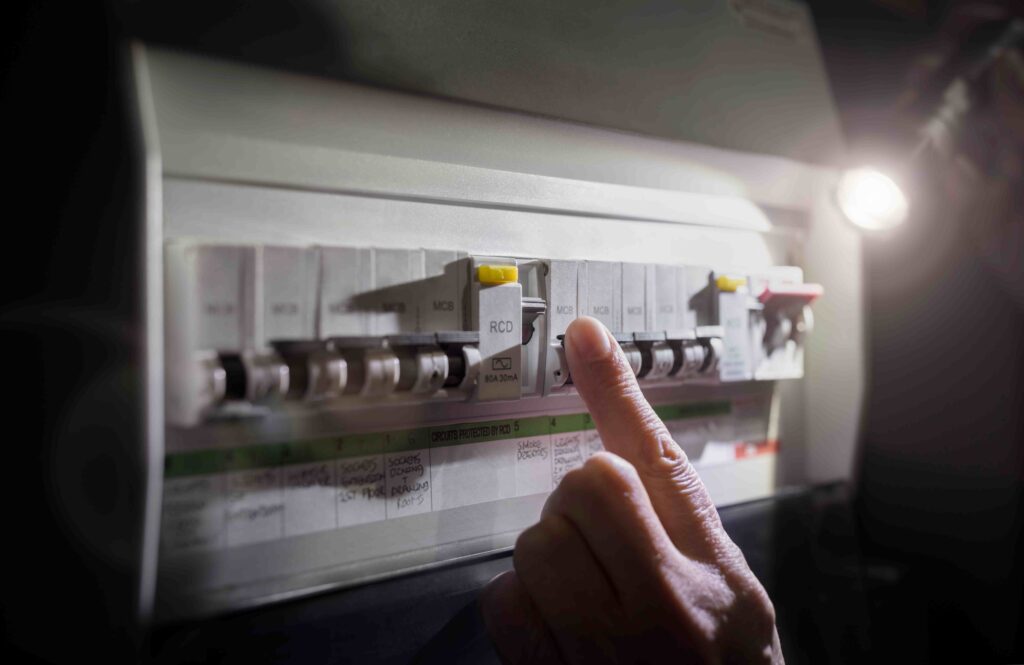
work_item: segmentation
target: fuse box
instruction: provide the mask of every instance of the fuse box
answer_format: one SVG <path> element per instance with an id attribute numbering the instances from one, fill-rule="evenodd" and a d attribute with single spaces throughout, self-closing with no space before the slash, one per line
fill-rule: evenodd
<path id="1" fill-rule="evenodd" d="M 138 46 L 133 54 L 146 165 L 147 321 L 149 411 L 146 544 L 141 583 L 142 612 L 158 621 L 205 615 L 345 586 L 510 548 L 561 479 L 605 447 L 575 389 L 563 346 L 566 327 L 582 314 L 600 320 L 619 342 L 639 384 L 720 505 L 767 496 L 786 483 L 836 479 L 848 474 L 859 396 L 859 263 L 828 261 L 825 256 L 857 256 L 856 239 L 828 212 L 828 170 L 755 154 L 733 152 L 296 75 Z M 827 380 L 841 371 L 842 386 Z"/>

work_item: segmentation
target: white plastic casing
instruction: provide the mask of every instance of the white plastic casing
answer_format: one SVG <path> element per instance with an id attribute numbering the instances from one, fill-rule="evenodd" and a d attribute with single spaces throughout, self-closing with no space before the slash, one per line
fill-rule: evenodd
<path id="1" fill-rule="evenodd" d="M 273 340 L 302 340 L 315 338 L 315 321 L 317 301 L 317 283 L 319 268 L 318 254 L 315 248 L 276 246 L 263 246 L 258 249 L 255 301 L 256 311 L 261 315 L 257 320 L 259 328 L 256 338 L 261 347 L 267 347 Z"/>
<path id="2" fill-rule="evenodd" d="M 252 346 L 255 317 L 251 307 L 255 265 L 255 248 L 245 246 L 206 244 L 183 240 L 166 245 L 165 253 L 166 358 L 167 378 L 166 405 L 168 422 L 195 424 L 203 412 L 219 399 L 216 387 L 221 383 L 215 360 L 217 352 L 240 352 Z"/>
<path id="3" fill-rule="evenodd" d="M 422 332 L 463 330 L 465 324 L 463 309 L 463 295 L 466 283 L 467 267 L 465 261 L 465 253 L 454 251 L 423 249 L 424 279 L 417 291 L 419 299 L 419 324 L 417 330 Z"/>
<path id="4" fill-rule="evenodd" d="M 621 301 L 622 323 L 621 332 L 632 332 L 648 330 L 647 307 L 646 301 L 647 293 L 646 265 L 637 263 L 622 263 L 621 268 Z"/>
<path id="5" fill-rule="evenodd" d="M 370 249 L 346 247 L 325 247 L 320 247 L 320 277 L 319 338 L 324 339 L 334 336 L 370 335 L 370 313 L 366 304 L 358 302 L 356 297 L 371 290 L 373 286 L 373 255 Z"/>
<path id="6" fill-rule="evenodd" d="M 613 332 L 623 332 L 622 317 L 622 264 L 617 262 L 587 261 L 581 264 L 580 291 L 581 312 L 597 319 Z"/>
<path id="7" fill-rule="evenodd" d="M 515 259 L 490 257 L 473 257 L 471 264 L 471 328 L 479 331 L 479 349 L 482 360 L 475 397 L 478 401 L 509 400 L 518 400 L 521 395 L 522 348 L 522 286 L 518 282 L 490 285 L 481 284 L 477 276 L 477 268 L 483 264 L 515 265 Z"/>
<path id="8" fill-rule="evenodd" d="M 568 379 L 568 370 L 559 336 L 564 334 L 568 326 L 579 314 L 580 271 L 586 269 L 580 261 L 552 260 L 548 262 L 548 272 L 546 282 L 547 310 L 547 345 L 543 394 L 547 395 L 564 387 Z"/>

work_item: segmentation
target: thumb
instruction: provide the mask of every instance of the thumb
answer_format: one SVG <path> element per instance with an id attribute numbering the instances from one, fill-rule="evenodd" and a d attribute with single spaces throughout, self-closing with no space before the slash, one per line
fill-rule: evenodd
<path id="1" fill-rule="evenodd" d="M 611 333 L 595 318 L 581 317 L 570 324 L 565 335 L 566 354 L 573 382 L 592 417 L 606 449 L 625 459 L 635 467 L 647 491 L 656 512 L 676 547 L 685 554 L 700 559 L 714 557 L 724 535 L 717 512 L 696 471 L 641 392 L 636 379 L 621 350 Z"/>

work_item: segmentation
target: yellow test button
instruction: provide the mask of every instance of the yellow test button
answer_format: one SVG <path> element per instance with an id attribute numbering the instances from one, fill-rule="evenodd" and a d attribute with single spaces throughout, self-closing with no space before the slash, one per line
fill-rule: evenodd
<path id="1" fill-rule="evenodd" d="M 502 265 L 479 265 L 477 273 L 480 284 L 493 285 L 513 283 L 518 282 L 518 270 L 517 266 Z"/>
<path id="2" fill-rule="evenodd" d="M 747 281 L 745 278 L 739 277 L 733 277 L 726 275 L 719 275 L 716 280 L 716 285 L 719 290 L 725 292 L 733 292 L 737 291 L 739 287 L 746 285 Z"/>

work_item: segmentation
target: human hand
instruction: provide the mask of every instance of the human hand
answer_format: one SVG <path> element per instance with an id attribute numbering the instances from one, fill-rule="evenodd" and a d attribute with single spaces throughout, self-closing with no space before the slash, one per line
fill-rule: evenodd
<path id="1" fill-rule="evenodd" d="M 546 502 L 539 523 L 522 532 L 516 544 L 513 570 L 490 582 L 481 599 L 485 623 L 501 658 L 507 663 L 657 662 L 671 659 L 705 663 L 783 663 L 772 603 L 736 546 L 722 528 L 719 516 L 697 473 L 642 394 L 618 344 L 597 320 L 583 317 L 568 327 L 565 346 L 573 382 L 588 408 L 608 452 L 595 455 L 583 467 L 568 473 Z"/>

